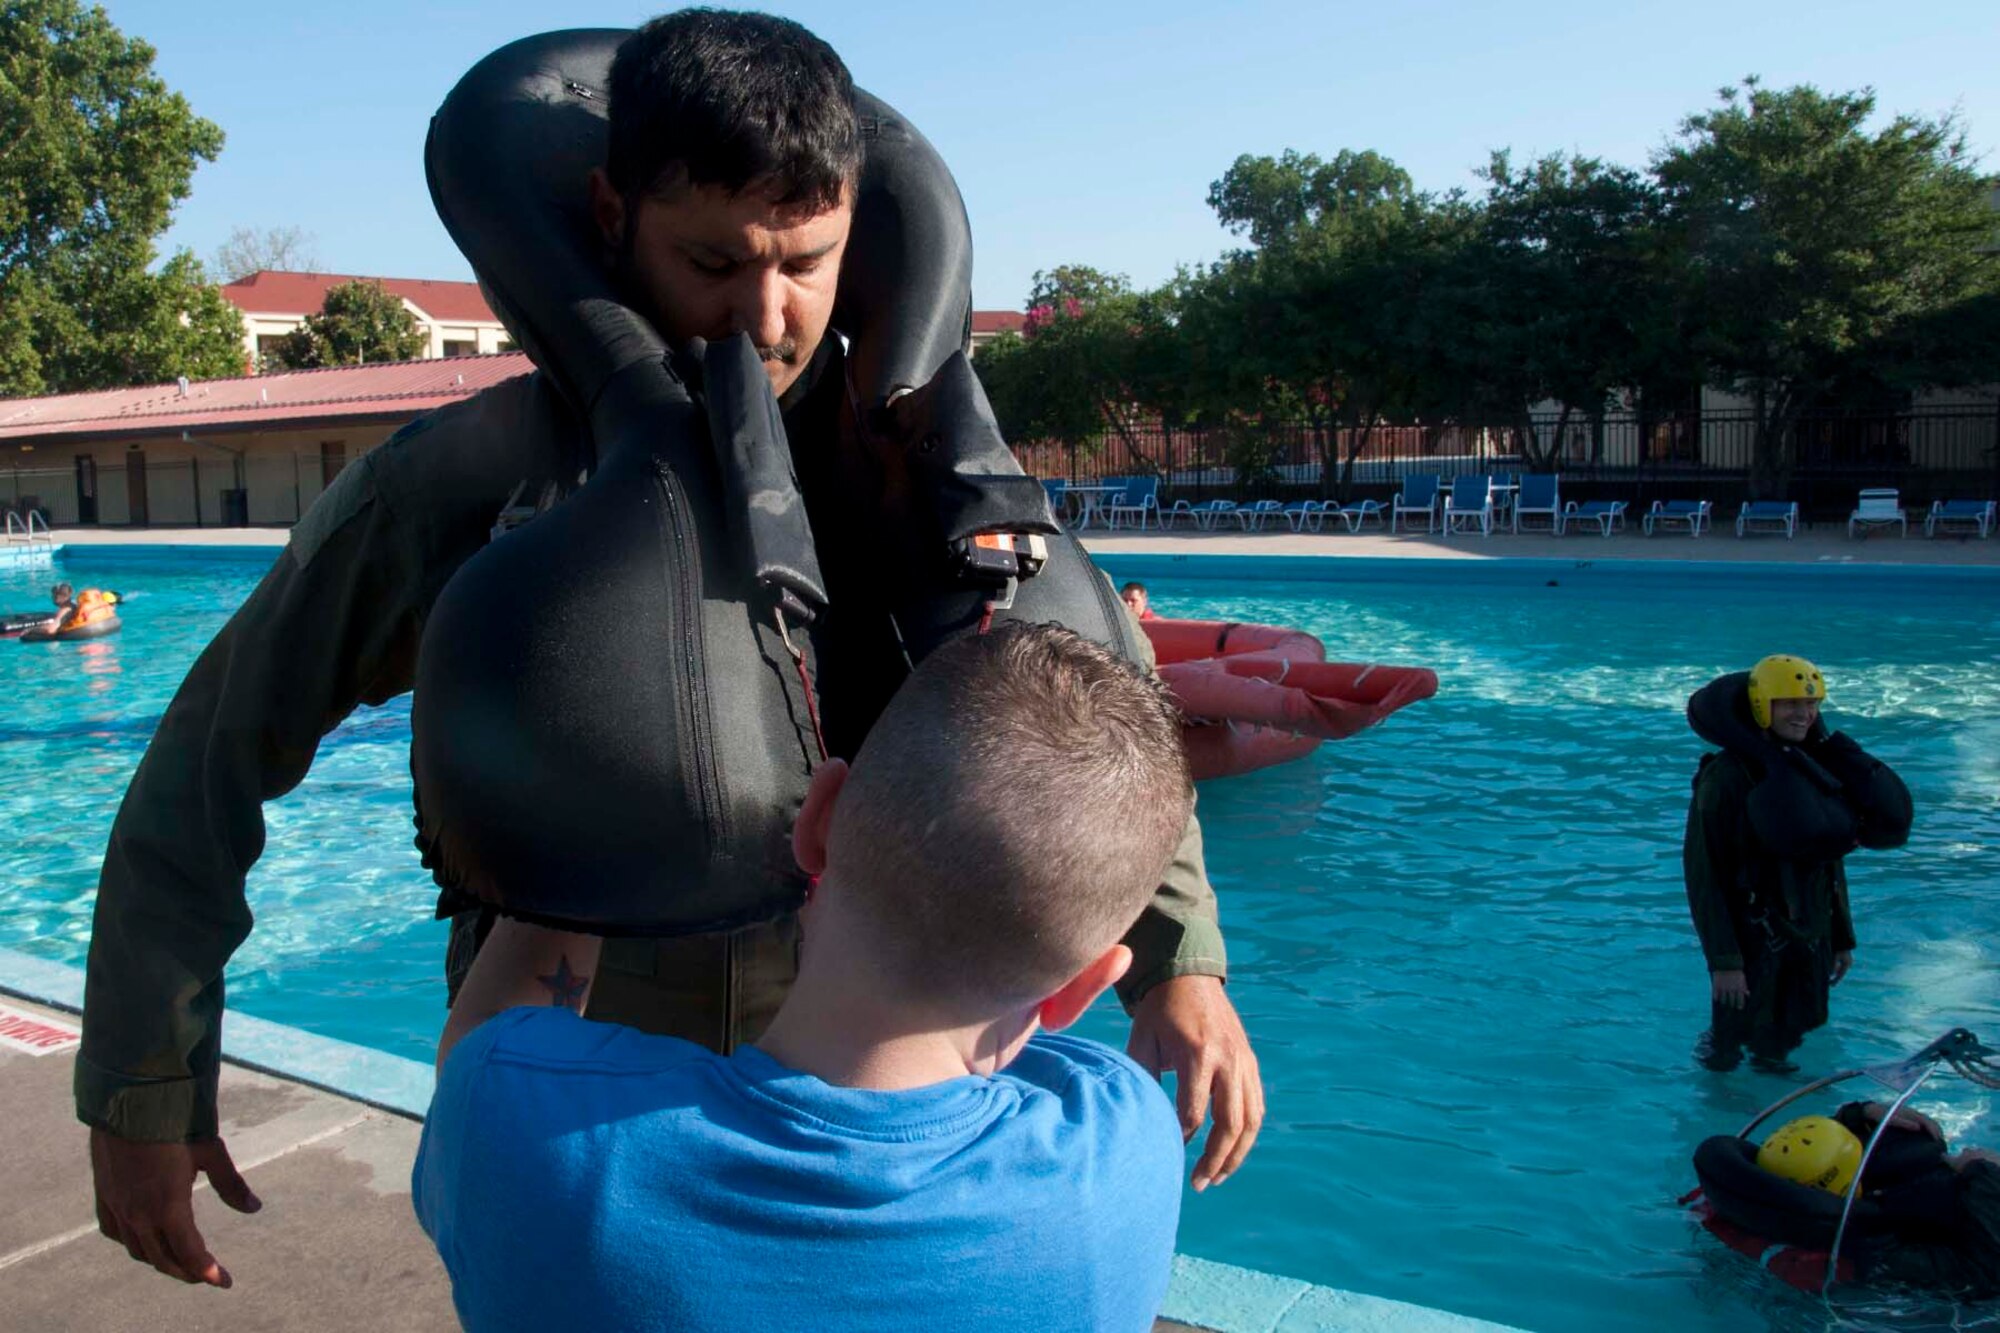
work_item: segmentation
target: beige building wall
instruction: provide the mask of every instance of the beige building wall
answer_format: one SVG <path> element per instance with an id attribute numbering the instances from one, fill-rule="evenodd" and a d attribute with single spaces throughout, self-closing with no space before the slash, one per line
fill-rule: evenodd
<path id="1" fill-rule="evenodd" d="M 126 527 L 142 520 L 152 526 L 220 526 L 224 517 L 224 492 L 237 486 L 237 453 L 240 449 L 250 525 L 283 527 L 296 521 L 340 470 L 387 439 L 404 421 L 392 420 L 226 434 L 193 432 L 196 442 L 183 441 L 178 432 L 121 439 L 0 445 L 0 509 L 17 506 L 24 497 L 36 500 L 59 526 L 85 522 L 83 490 L 94 476 L 98 525 Z M 135 517 L 133 500 L 142 486 L 145 513 Z M 89 460 L 80 471 L 78 458 Z"/>
<path id="2" fill-rule="evenodd" d="M 415 319 L 425 340 L 420 358 L 433 359 L 449 356 L 490 354 L 513 349 L 512 339 L 499 321 L 438 321 L 405 298 L 402 303 Z M 246 364 L 261 368 L 265 355 L 276 341 L 305 324 L 306 313 L 284 314 L 243 312 Z"/>

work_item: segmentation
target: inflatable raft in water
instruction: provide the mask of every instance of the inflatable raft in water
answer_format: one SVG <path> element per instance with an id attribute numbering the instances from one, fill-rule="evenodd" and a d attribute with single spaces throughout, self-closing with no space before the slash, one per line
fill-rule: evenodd
<path id="1" fill-rule="evenodd" d="M 1407 705 L 1435 695 L 1438 677 L 1429 669 L 1326 661 L 1322 642 L 1303 631 L 1254 624 L 1150 618 L 1140 622 L 1154 648 L 1161 677 L 1187 717 L 1184 740 L 1196 780 L 1245 773 L 1303 757 L 1327 740 L 1347 738 Z"/>

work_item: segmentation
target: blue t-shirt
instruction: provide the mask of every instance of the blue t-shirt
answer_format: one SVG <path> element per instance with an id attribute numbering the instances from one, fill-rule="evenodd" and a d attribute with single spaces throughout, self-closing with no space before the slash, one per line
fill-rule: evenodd
<path id="1" fill-rule="evenodd" d="M 462 1039 L 443 1067 L 413 1174 L 414 1205 L 451 1275 L 459 1317 L 471 1330 L 920 1330 L 924 1333 L 1149 1329 L 1166 1291 L 1179 1208 L 1183 1142 L 1163 1089 L 1123 1055 L 1091 1040 L 1038 1035 L 1003 1073 L 895 1092 L 841 1088 L 784 1067 L 752 1046 L 725 1058 L 686 1042 L 583 1019 L 561 1008 L 512 1008 Z"/>

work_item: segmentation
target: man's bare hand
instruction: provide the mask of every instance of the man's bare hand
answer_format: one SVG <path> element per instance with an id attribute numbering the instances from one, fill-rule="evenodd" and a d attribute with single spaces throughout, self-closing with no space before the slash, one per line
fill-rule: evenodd
<path id="1" fill-rule="evenodd" d="M 197 1174 L 206 1174 L 218 1197 L 238 1212 L 255 1213 L 262 1205 L 235 1167 L 220 1137 L 186 1143 L 134 1142 L 93 1127 L 89 1136 L 99 1232 L 124 1246 L 131 1257 L 183 1282 L 229 1288 L 233 1279 L 209 1251 L 193 1219 L 192 1192 Z"/>
<path id="2" fill-rule="evenodd" d="M 1746 974 L 1741 970 L 1725 970 L 1711 972 L 1711 1002 L 1728 1008 L 1741 1010 L 1748 1003 L 1749 993 Z"/>
<path id="3" fill-rule="evenodd" d="M 1255 1142 L 1266 1111 L 1257 1060 L 1240 1020 L 1218 977 L 1184 976 L 1164 981 L 1148 991 L 1135 1008 L 1127 1054 L 1157 1076 L 1172 1068 L 1177 1079 L 1177 1108 L 1185 1139 L 1192 1139 L 1212 1108 L 1215 1122 L 1204 1150 L 1192 1173 L 1192 1186 L 1198 1192 L 1229 1177 L 1241 1164 Z"/>
<path id="4" fill-rule="evenodd" d="M 1838 984 L 1848 973 L 1852 966 L 1853 956 L 1852 951 L 1841 951 L 1834 954 L 1830 974 L 1830 984 Z"/>

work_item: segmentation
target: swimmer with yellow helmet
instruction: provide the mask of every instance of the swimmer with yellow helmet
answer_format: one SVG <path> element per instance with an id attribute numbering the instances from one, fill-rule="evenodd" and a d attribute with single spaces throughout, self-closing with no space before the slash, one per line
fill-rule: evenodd
<path id="1" fill-rule="evenodd" d="M 1856 846 L 1897 847 L 1907 836 L 1910 820 L 1909 794 L 1894 773 L 1844 735 L 1829 732 L 1819 715 L 1828 693 L 1826 677 L 1813 663 L 1795 654 L 1763 657 L 1750 671 L 1723 676 L 1690 697 L 1690 726 L 1721 751 L 1704 755 L 1696 775 L 1684 840 L 1683 865 L 1690 908 L 1711 978 L 1711 1024 L 1696 1050 L 1702 1064 L 1719 1072 L 1735 1068 L 1747 1046 L 1756 1067 L 1781 1072 L 1795 1068 L 1788 1058 L 1806 1034 L 1827 1022 L 1830 990 L 1850 969 L 1855 945 L 1844 859 Z"/>

